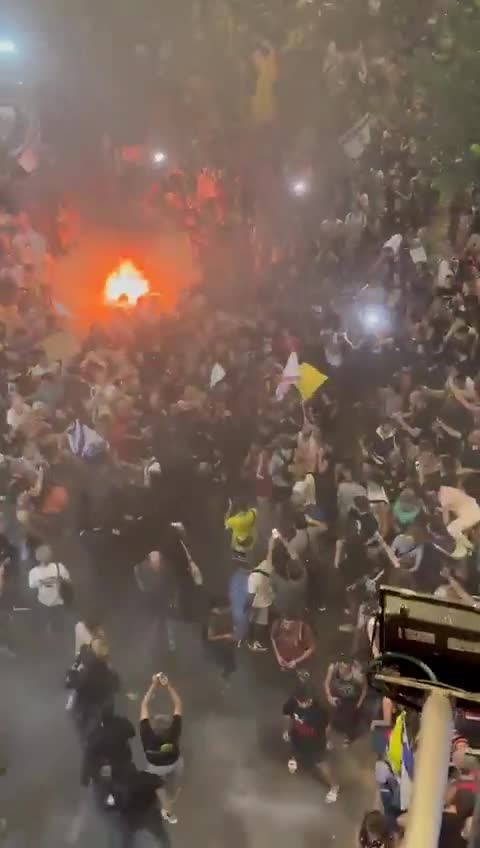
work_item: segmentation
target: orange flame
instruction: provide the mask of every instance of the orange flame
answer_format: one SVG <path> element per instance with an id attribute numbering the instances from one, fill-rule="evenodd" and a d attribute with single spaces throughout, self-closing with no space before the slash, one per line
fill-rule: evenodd
<path id="1" fill-rule="evenodd" d="M 106 303 L 114 303 L 120 300 L 129 306 L 133 306 L 137 303 L 138 299 L 148 293 L 150 287 L 148 282 L 143 275 L 131 260 L 122 260 L 118 267 L 108 277 L 105 284 L 104 295 Z"/>

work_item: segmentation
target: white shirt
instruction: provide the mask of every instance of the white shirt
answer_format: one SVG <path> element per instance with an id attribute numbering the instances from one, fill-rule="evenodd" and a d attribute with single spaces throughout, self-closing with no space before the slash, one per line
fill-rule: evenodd
<path id="1" fill-rule="evenodd" d="M 250 574 L 248 578 L 248 594 L 254 596 L 252 607 L 257 609 L 270 607 L 273 601 L 273 591 L 270 577 L 265 574 L 271 575 L 273 570 L 273 565 L 265 560 L 256 567 L 266 574 L 259 573 L 255 568 Z"/>
<path id="2" fill-rule="evenodd" d="M 18 412 L 12 407 L 8 409 L 6 419 L 8 426 L 14 430 L 16 430 L 23 425 L 23 424 L 27 419 L 31 411 L 31 407 L 28 404 L 24 404 L 21 411 Z"/>
<path id="3" fill-rule="evenodd" d="M 32 568 L 29 573 L 29 588 L 38 591 L 38 601 L 45 606 L 50 607 L 62 605 L 64 604 L 59 592 L 59 577 L 67 580 L 71 579 L 69 573 L 63 564 L 52 562 L 48 564 L 40 564 Z"/>

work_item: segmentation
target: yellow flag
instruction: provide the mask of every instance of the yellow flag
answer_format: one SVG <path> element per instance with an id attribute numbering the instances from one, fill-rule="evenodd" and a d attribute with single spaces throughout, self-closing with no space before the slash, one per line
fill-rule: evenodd
<path id="1" fill-rule="evenodd" d="M 307 363 L 302 363 L 299 368 L 300 372 L 300 378 L 296 384 L 303 401 L 306 401 L 311 398 L 316 391 L 328 380 L 328 376 L 322 373 L 313 366 Z"/>
<path id="2" fill-rule="evenodd" d="M 386 758 L 392 770 L 395 775 L 400 775 L 401 770 L 402 752 L 402 743 L 403 725 L 405 716 L 405 712 L 403 710 L 398 717 L 390 734 L 387 750 Z"/>

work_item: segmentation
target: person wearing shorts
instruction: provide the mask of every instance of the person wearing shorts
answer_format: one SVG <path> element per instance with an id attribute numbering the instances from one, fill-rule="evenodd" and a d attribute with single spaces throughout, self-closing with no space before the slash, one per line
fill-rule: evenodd
<path id="1" fill-rule="evenodd" d="M 290 742 L 292 753 L 288 765 L 290 773 L 296 772 L 299 766 L 310 770 L 314 770 L 318 772 L 329 788 L 325 799 L 327 803 L 333 803 L 337 800 L 339 789 L 326 758 L 327 754 L 327 741 L 326 732 L 329 719 L 327 710 L 320 703 L 310 692 L 306 684 L 300 683 L 292 697 L 284 704 L 283 713 L 288 721 L 288 726 L 284 733 L 284 740 Z"/>
<path id="2" fill-rule="evenodd" d="M 276 539 L 272 536 L 269 541 L 267 556 L 256 568 L 251 571 L 248 577 L 247 590 L 248 594 L 247 603 L 249 609 L 250 627 L 251 633 L 248 645 L 251 651 L 264 651 L 268 649 L 266 644 L 268 636 L 269 613 L 273 600 L 273 592 L 271 578 L 273 571 L 272 555 Z"/>
<path id="3" fill-rule="evenodd" d="M 183 772 L 183 760 L 179 746 L 182 729 L 182 702 L 180 696 L 164 674 L 157 674 L 152 677 L 152 682 L 143 699 L 140 714 L 140 735 L 147 763 L 147 770 L 163 779 L 162 798 L 162 814 L 165 820 L 172 824 L 177 824 L 177 818 L 173 810 L 174 805 L 180 792 Z M 172 716 L 157 715 L 152 717 L 151 704 L 155 696 L 162 687 L 167 690 L 172 702 Z"/>

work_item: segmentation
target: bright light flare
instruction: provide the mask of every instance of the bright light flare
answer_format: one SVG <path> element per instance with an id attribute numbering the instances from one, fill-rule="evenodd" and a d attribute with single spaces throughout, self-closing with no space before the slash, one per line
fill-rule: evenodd
<path id="1" fill-rule="evenodd" d="M 164 164 L 166 160 L 166 154 L 162 151 L 158 151 L 153 154 L 153 162 L 156 164 Z"/>
<path id="2" fill-rule="evenodd" d="M 362 317 L 364 326 L 366 330 L 373 332 L 386 329 L 388 327 L 389 323 L 388 317 L 386 312 L 382 307 L 376 306 L 370 306 L 365 309 Z"/>
<path id="3" fill-rule="evenodd" d="M 106 303 L 129 306 L 135 306 L 138 300 L 149 292 L 150 285 L 143 275 L 131 260 L 122 260 L 119 266 L 110 274 L 105 283 L 104 295 Z"/>
<path id="4" fill-rule="evenodd" d="M 302 197 L 308 193 L 310 188 L 309 184 L 306 180 L 302 179 L 298 179 L 293 182 L 291 188 L 292 192 L 298 197 Z"/>
<path id="5" fill-rule="evenodd" d="M 4 40 L 0 39 L 0 54 L 4 54 L 13 55 L 17 53 L 17 48 L 14 42 L 8 39 Z"/>

